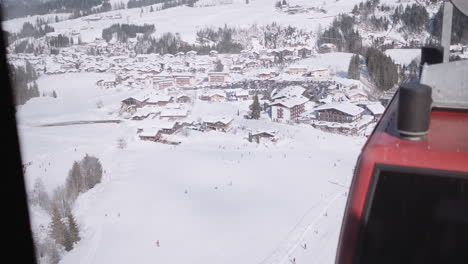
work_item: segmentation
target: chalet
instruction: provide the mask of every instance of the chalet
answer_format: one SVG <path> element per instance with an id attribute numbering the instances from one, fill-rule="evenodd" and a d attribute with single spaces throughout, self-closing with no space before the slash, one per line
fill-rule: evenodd
<path id="1" fill-rule="evenodd" d="M 254 141 L 259 142 L 261 138 L 267 139 L 271 141 L 276 141 L 276 139 L 277 131 L 256 131 L 251 133 L 250 134 L 250 135 Z"/>
<path id="2" fill-rule="evenodd" d="M 253 51 L 249 54 L 249 58 L 255 60 L 257 60 L 259 58 L 260 54 L 258 51 Z"/>
<path id="3" fill-rule="evenodd" d="M 146 105 L 155 106 L 165 106 L 168 104 L 173 102 L 174 101 L 172 96 L 160 95 L 150 96 L 146 101 Z"/>
<path id="4" fill-rule="evenodd" d="M 175 82 L 175 84 L 180 87 L 183 86 L 191 86 L 194 84 L 195 80 L 195 76 L 193 75 L 176 75 L 174 76 Z"/>
<path id="5" fill-rule="evenodd" d="M 178 96 L 176 100 L 178 104 L 179 103 L 189 103 L 191 102 L 191 98 L 189 96 L 185 95 L 182 95 Z"/>
<path id="6" fill-rule="evenodd" d="M 257 75 L 258 78 L 263 80 L 272 78 L 271 73 L 269 72 L 262 72 L 258 74 Z"/>
<path id="7" fill-rule="evenodd" d="M 356 102 L 369 100 L 367 95 L 364 91 L 357 89 L 352 89 L 354 90 L 350 90 L 346 95 L 348 99 L 352 102 Z"/>
<path id="8" fill-rule="evenodd" d="M 239 90 L 241 91 L 236 91 L 235 95 L 238 101 L 244 101 L 249 100 L 250 96 L 248 91 L 246 90 Z"/>
<path id="9" fill-rule="evenodd" d="M 258 62 L 257 62 L 253 60 L 246 62 L 245 65 L 246 68 L 255 68 L 259 66 Z"/>
<path id="10" fill-rule="evenodd" d="M 226 97 L 225 92 L 216 90 L 210 90 L 202 95 L 200 98 L 201 100 L 215 102 L 220 102 L 225 101 Z"/>
<path id="11" fill-rule="evenodd" d="M 261 62 L 263 67 L 272 67 L 274 63 L 274 57 L 268 56 L 261 56 L 260 59 Z"/>
<path id="12" fill-rule="evenodd" d="M 179 131 L 179 130 L 182 126 L 179 122 L 171 121 L 161 121 L 154 126 L 158 127 L 160 129 L 160 133 L 163 134 L 173 134 Z"/>
<path id="13" fill-rule="evenodd" d="M 112 60 L 116 63 L 120 63 L 118 64 L 122 63 L 125 63 L 128 58 L 126 57 L 119 56 L 119 57 L 112 58 L 114 59 Z"/>
<path id="14" fill-rule="evenodd" d="M 270 104 L 271 110 L 271 116 L 272 120 L 277 122 L 290 121 L 298 119 L 301 114 L 305 112 L 305 104 L 310 100 L 302 95 L 300 96 L 283 98 L 275 100 Z"/>
<path id="15" fill-rule="evenodd" d="M 306 68 L 308 67 L 304 66 L 297 65 L 295 66 L 290 66 L 287 71 L 290 74 L 302 74 L 306 73 L 308 69 Z"/>
<path id="16" fill-rule="evenodd" d="M 267 55 L 270 56 L 275 57 L 279 56 L 280 53 L 276 50 L 267 50 Z"/>
<path id="17" fill-rule="evenodd" d="M 229 73 L 221 72 L 209 72 L 208 75 L 208 79 L 209 83 L 223 83 L 227 82 L 227 78 L 229 77 Z"/>
<path id="18" fill-rule="evenodd" d="M 170 88 L 175 86 L 175 82 L 173 78 L 169 79 L 153 79 L 153 87 L 156 89 L 163 89 Z"/>
<path id="19" fill-rule="evenodd" d="M 132 117 L 132 120 L 143 120 L 149 117 L 154 114 L 154 109 L 148 107 L 144 107 L 136 110 Z"/>
<path id="20" fill-rule="evenodd" d="M 348 123 L 357 121 L 361 118 L 364 111 L 363 109 L 353 104 L 349 103 L 330 103 L 332 104 L 327 104 L 319 106 L 320 107 L 315 108 L 316 118 L 317 120 L 331 122 Z"/>
<path id="21" fill-rule="evenodd" d="M 87 17 L 82 18 L 82 20 L 87 21 L 98 21 L 102 19 L 102 16 L 96 15 L 92 15 Z"/>
<path id="22" fill-rule="evenodd" d="M 363 106 L 367 111 L 370 114 L 374 117 L 374 121 L 376 121 L 381 117 L 385 110 L 385 108 L 381 103 L 377 102 L 373 103 L 365 104 Z"/>
<path id="23" fill-rule="evenodd" d="M 165 54 L 164 53 L 164 58 L 170 59 L 175 57 L 174 56 L 174 55 L 169 53 Z"/>
<path id="24" fill-rule="evenodd" d="M 292 56 L 294 55 L 294 51 L 293 49 L 285 48 L 279 51 L 281 52 L 283 56 Z"/>
<path id="25" fill-rule="evenodd" d="M 324 43 L 320 45 L 319 49 L 319 53 L 327 53 L 336 52 L 337 50 L 336 45 L 331 43 Z"/>
<path id="26" fill-rule="evenodd" d="M 308 72 L 308 74 L 310 77 L 319 78 L 328 78 L 330 76 L 330 72 L 328 68 L 316 68 L 318 69 L 314 69 Z"/>
<path id="27" fill-rule="evenodd" d="M 297 50 L 298 54 L 299 57 L 303 58 L 310 57 L 312 54 L 312 49 L 306 48 L 308 47 L 304 47 L 302 48 L 301 48 Z"/>
<path id="28" fill-rule="evenodd" d="M 137 108 L 139 108 L 143 107 L 148 99 L 148 98 L 138 96 L 134 96 L 125 99 L 121 101 L 122 103 L 122 110 L 126 111 L 127 112 L 132 112 L 136 111 Z"/>
<path id="29" fill-rule="evenodd" d="M 152 141 L 158 141 L 161 137 L 161 133 L 159 128 L 146 128 L 144 129 L 138 129 L 142 132 L 139 133 L 139 137 L 141 140 Z"/>
<path id="30" fill-rule="evenodd" d="M 230 72 L 233 73 L 237 73 L 242 74 L 243 72 L 243 67 L 240 65 L 234 65 L 230 67 Z"/>
<path id="31" fill-rule="evenodd" d="M 218 55 L 218 51 L 214 50 L 212 50 L 209 52 L 209 56 L 212 57 L 217 57 Z"/>
<path id="32" fill-rule="evenodd" d="M 161 111 L 160 115 L 160 119 L 173 120 L 183 119 L 187 117 L 188 115 L 188 110 L 184 109 L 165 109 Z"/>
<path id="33" fill-rule="evenodd" d="M 192 58 L 194 58 L 197 54 L 197 52 L 193 50 L 189 51 L 185 54 L 189 57 Z"/>
<path id="34" fill-rule="evenodd" d="M 232 118 L 223 117 L 221 118 L 212 117 L 208 117 L 203 120 L 203 127 L 204 127 L 209 130 L 213 130 L 222 132 L 226 132 L 229 128 L 230 125 L 233 120 Z"/>

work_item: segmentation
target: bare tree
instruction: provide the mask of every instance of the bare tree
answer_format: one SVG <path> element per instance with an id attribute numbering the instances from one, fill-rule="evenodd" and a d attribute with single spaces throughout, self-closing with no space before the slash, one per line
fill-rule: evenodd
<path id="1" fill-rule="evenodd" d="M 117 144 L 118 148 L 123 150 L 124 149 L 127 147 L 127 143 L 125 139 L 124 138 L 120 138 L 117 140 Z"/>
<path id="2" fill-rule="evenodd" d="M 97 184 L 101 182 L 102 178 L 103 169 L 99 159 L 90 155 L 86 154 L 86 155 L 82 160 L 80 163 L 82 169 L 86 190 L 88 190 L 92 188 Z"/>
<path id="3" fill-rule="evenodd" d="M 51 204 L 52 209 L 56 206 L 59 211 L 60 215 L 66 215 L 66 213 L 70 210 L 70 206 L 72 202 L 69 200 L 69 196 L 64 186 L 59 186 L 54 189 L 53 196 Z M 52 213 L 53 215 L 53 210 Z"/>
<path id="4" fill-rule="evenodd" d="M 29 196 L 30 203 L 33 205 L 37 205 L 47 211 L 50 211 L 50 204 L 51 202 L 48 194 L 45 189 L 45 187 L 41 179 L 42 178 L 37 177 L 35 181 L 33 189 L 31 192 Z"/>

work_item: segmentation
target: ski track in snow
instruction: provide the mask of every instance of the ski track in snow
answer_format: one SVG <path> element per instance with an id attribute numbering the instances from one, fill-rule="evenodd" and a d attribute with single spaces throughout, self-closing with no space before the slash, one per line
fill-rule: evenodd
<path id="1" fill-rule="evenodd" d="M 308 233 L 316 224 L 323 216 L 327 211 L 338 199 L 342 195 L 341 190 L 333 194 L 331 198 L 327 200 L 326 206 L 317 214 L 315 214 L 317 205 L 312 206 L 304 215 L 288 234 L 287 236 L 280 244 L 272 254 L 259 264 L 283 264 L 290 260 L 290 257 L 301 243 L 301 242 Z M 307 220 L 312 216 L 316 216 L 313 220 L 307 224 Z M 322 202 L 318 203 L 321 204 Z"/>

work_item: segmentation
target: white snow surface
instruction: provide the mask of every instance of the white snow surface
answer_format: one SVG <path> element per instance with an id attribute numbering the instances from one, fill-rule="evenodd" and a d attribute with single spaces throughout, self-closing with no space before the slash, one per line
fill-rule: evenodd
<path id="1" fill-rule="evenodd" d="M 393 59 L 393 61 L 397 64 L 404 65 L 408 65 L 415 59 L 420 60 L 421 53 L 421 49 L 389 49 L 385 51 L 386 55 Z"/>
<path id="2" fill-rule="evenodd" d="M 191 112 L 193 119 L 211 116 L 223 116 L 233 118 L 232 131 L 225 133 L 192 131 L 189 136 L 174 135 L 183 144 L 174 146 L 139 140 L 136 131 L 139 121 L 126 120 L 119 124 L 96 124 L 44 127 L 38 125 L 63 121 L 116 119 L 120 101 L 136 91 L 98 88 L 95 83 L 106 75 L 82 73 L 40 77 L 38 81 L 41 92 L 55 90 L 59 98 L 40 97 L 30 100 L 17 111 L 24 162 L 33 162 L 26 170 L 27 188 L 31 188 L 35 179 L 40 176 L 49 192 L 64 182 L 73 161 L 81 159 L 86 153 L 100 157 L 105 171 L 102 183 L 80 196 L 76 202 L 73 211 L 81 228 L 81 240 L 72 251 L 64 255 L 61 264 L 92 263 L 289 263 L 289 258 L 296 258 L 297 263 L 333 263 L 348 188 L 352 175 L 352 170 L 364 139 L 324 133 L 309 126 L 273 123 L 266 116 L 259 120 L 246 120 L 241 118 L 252 101 L 211 103 L 196 101 Z M 248 130 L 277 130 L 278 142 L 251 143 L 247 141 Z M 127 141 L 127 148 L 122 150 L 117 147 L 119 137 Z M 104 107 L 98 109 L 95 104 L 101 99 Z M 307 242 L 307 250 L 300 247 Z M 155 246 L 159 239 L 160 247 Z"/>

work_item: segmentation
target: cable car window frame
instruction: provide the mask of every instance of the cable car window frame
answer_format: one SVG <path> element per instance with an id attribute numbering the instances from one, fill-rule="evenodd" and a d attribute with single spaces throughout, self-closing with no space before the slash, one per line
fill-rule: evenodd
<path id="1" fill-rule="evenodd" d="M 377 163 L 374 167 L 368 189 L 363 210 L 362 217 L 359 222 L 359 228 L 356 243 L 354 246 L 354 251 L 352 263 L 363 263 L 364 245 L 366 237 L 365 236 L 369 224 L 369 220 L 375 200 L 375 193 L 381 176 L 385 173 L 397 173 L 418 175 L 424 177 L 432 177 L 458 179 L 468 181 L 468 172 L 442 170 L 427 168 L 410 167 Z"/>

